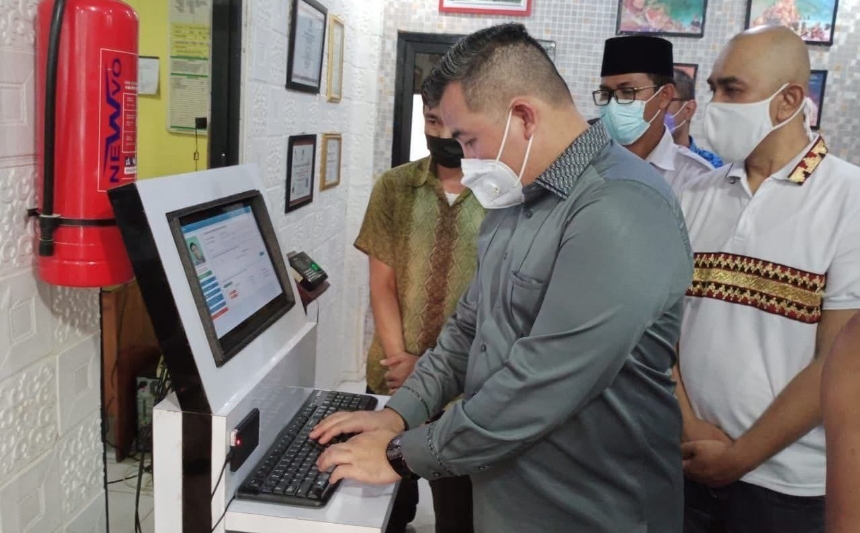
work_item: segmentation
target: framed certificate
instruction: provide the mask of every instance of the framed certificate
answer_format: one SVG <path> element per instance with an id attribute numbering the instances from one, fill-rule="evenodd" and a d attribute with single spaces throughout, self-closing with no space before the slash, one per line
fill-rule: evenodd
<path id="1" fill-rule="evenodd" d="M 316 135 L 289 136 L 288 145 L 288 154 L 286 184 L 286 191 L 285 212 L 289 212 L 312 203 L 313 197 L 316 150 Z"/>
<path id="2" fill-rule="evenodd" d="M 328 62 L 327 85 L 327 101 L 332 102 L 340 102 L 342 97 L 343 87 L 343 66 L 345 34 L 345 27 L 343 21 L 336 16 L 332 16 L 329 28 L 329 45 Z"/>
<path id="3" fill-rule="evenodd" d="M 323 134 L 322 138 L 321 177 L 320 189 L 324 190 L 336 187 L 340 182 L 342 147 L 342 134 Z"/>
<path id="4" fill-rule="evenodd" d="M 316 94 L 320 93 L 323 56 L 326 29 L 327 9 L 321 4 L 315 0 L 293 0 L 293 5 L 287 71 L 287 77 L 286 88 Z"/>

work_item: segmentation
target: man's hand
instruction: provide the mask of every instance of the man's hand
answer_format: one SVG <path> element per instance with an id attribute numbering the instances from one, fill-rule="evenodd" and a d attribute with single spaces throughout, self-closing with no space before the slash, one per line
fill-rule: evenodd
<path id="1" fill-rule="evenodd" d="M 718 427 L 703 420 L 696 418 L 697 419 L 685 421 L 683 426 L 682 441 L 683 443 L 699 441 L 718 441 L 723 443 L 727 446 L 731 446 L 734 442 L 729 436 Z"/>
<path id="2" fill-rule="evenodd" d="M 317 440 L 322 445 L 328 444 L 332 439 L 342 434 L 351 434 L 385 430 L 398 434 L 405 430 L 405 423 L 399 414 L 390 408 L 377 411 L 337 412 L 323 420 L 308 434 L 311 439 Z"/>
<path id="3" fill-rule="evenodd" d="M 715 488 L 723 487 L 741 479 L 750 469 L 745 466 L 736 446 L 717 440 L 701 440 L 682 444 L 683 467 L 685 475 L 694 481 Z"/>
<path id="4" fill-rule="evenodd" d="M 380 364 L 388 369 L 384 376 L 385 381 L 389 391 L 393 394 L 399 389 L 412 373 L 419 357 L 406 352 L 402 352 L 380 361 Z"/>
<path id="5" fill-rule="evenodd" d="M 398 433 L 387 430 L 379 430 L 365 433 L 356 436 L 344 443 L 333 445 L 321 454 L 316 465 L 320 471 L 328 471 L 333 468 L 330 480 L 332 484 L 342 479 L 351 479 L 359 482 L 377 485 L 384 485 L 396 482 L 401 478 L 391 467 L 386 456 L 386 449 L 388 444 Z"/>

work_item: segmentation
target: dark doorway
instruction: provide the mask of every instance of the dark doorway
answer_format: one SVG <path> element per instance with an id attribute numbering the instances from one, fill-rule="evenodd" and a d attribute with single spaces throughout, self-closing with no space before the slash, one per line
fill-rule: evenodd
<path id="1" fill-rule="evenodd" d="M 242 20 L 243 0 L 214 0 L 212 8 L 211 83 L 211 105 L 209 129 L 209 168 L 211 169 L 239 164 L 240 112 Z"/>
<path id="2" fill-rule="evenodd" d="M 422 105 L 420 94 L 421 85 L 424 79 L 452 45 L 460 39 L 463 35 L 414 33 L 400 32 L 398 36 L 394 119 L 392 149 L 392 168 L 427 155 L 423 131 Z"/>

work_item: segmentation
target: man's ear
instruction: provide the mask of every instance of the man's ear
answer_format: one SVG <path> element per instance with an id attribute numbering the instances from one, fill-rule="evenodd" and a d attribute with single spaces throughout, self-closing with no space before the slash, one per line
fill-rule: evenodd
<path id="1" fill-rule="evenodd" d="M 791 85 L 784 90 L 779 104 L 777 110 L 777 120 L 780 122 L 784 121 L 791 117 L 803 103 L 805 98 L 805 93 L 803 88 L 799 85 Z"/>
<path id="2" fill-rule="evenodd" d="M 696 100 L 691 100 L 687 102 L 687 106 L 685 110 L 686 119 L 691 122 L 697 111 L 697 104 Z"/>
<path id="3" fill-rule="evenodd" d="M 674 99 L 676 95 L 676 90 L 674 84 L 668 84 L 663 86 L 661 91 L 659 95 L 660 107 L 661 110 L 667 110 L 671 103 Z"/>
<path id="4" fill-rule="evenodd" d="M 523 134 L 526 139 L 530 139 L 534 134 L 537 127 L 538 111 L 534 103 L 530 100 L 526 98 L 518 98 L 513 101 L 511 106 L 512 112 L 512 122 L 517 119 L 521 120 L 523 125 Z"/>

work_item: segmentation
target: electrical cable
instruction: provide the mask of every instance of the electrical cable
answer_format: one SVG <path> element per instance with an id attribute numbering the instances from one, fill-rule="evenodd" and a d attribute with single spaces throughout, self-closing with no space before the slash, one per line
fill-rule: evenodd
<path id="1" fill-rule="evenodd" d="M 145 470 L 146 470 L 144 463 L 146 452 L 145 442 L 152 442 L 152 423 L 140 429 L 138 436 L 138 448 L 141 454 L 140 459 L 137 480 L 134 517 L 135 521 L 135 533 L 143 533 L 140 521 L 140 498 Z M 161 402 L 166 396 L 169 390 L 169 373 L 164 365 L 159 361 L 157 380 L 153 390 L 154 396 L 153 407 Z M 154 463 L 152 463 L 148 469 L 154 472 Z"/>
<path id="2" fill-rule="evenodd" d="M 210 496 L 210 502 L 214 497 L 220 484 L 226 470 L 227 465 L 232 457 L 233 453 L 232 448 L 226 456 L 219 476 L 215 486 Z"/>
<path id="3" fill-rule="evenodd" d="M 215 524 L 211 530 L 210 533 L 214 533 L 218 526 L 222 522 L 225 517 L 229 507 L 235 499 L 234 495 L 230 500 L 225 507 L 224 511 L 219 519 Z"/>
<path id="4" fill-rule="evenodd" d="M 232 447 L 227 454 L 224 461 L 221 471 L 215 486 L 210 496 L 210 506 L 213 499 L 220 485 L 226 471 L 227 466 L 232 458 L 233 452 Z M 232 502 L 235 497 L 235 495 L 228 503 L 225 507 L 224 512 L 219 519 L 212 528 L 211 532 L 214 532 L 215 530 L 226 515 L 227 509 Z"/>

